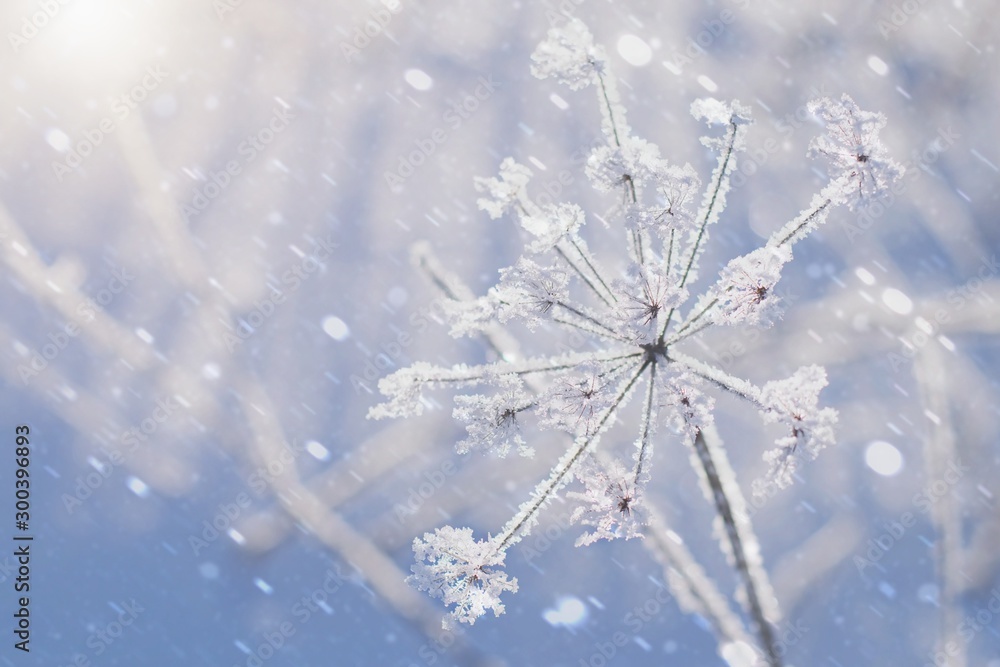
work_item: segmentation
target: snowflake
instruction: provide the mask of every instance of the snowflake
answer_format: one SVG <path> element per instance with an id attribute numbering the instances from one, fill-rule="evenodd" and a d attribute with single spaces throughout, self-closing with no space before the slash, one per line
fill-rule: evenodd
<path id="1" fill-rule="evenodd" d="M 508 157 L 501 164 L 499 178 L 476 180 L 485 196 L 478 205 L 492 217 L 514 214 L 527 234 L 526 255 L 501 273 L 500 281 L 486 296 L 449 307 L 453 335 L 473 335 L 505 322 L 521 322 L 537 333 L 563 329 L 584 337 L 588 348 L 552 357 L 506 359 L 482 365 L 446 367 L 420 363 L 383 378 L 378 385 L 388 401 L 370 409 L 369 418 L 406 417 L 419 414 L 428 402 L 423 393 L 433 388 L 478 389 L 456 398 L 455 417 L 468 426 L 459 450 L 481 449 L 504 454 L 513 446 L 526 455 L 525 422 L 533 413 L 539 426 L 567 431 L 573 442 L 500 533 L 477 543 L 468 529 L 443 528 L 416 541 L 415 584 L 455 606 L 450 618 L 469 623 L 488 609 L 500 612 L 499 593 L 516 589 L 516 581 L 497 574 L 507 550 L 531 531 L 544 507 L 575 477 L 583 482 L 584 492 L 567 495 L 577 505 L 572 518 L 595 529 L 579 538 L 582 545 L 603 538 L 640 536 L 643 522 L 643 508 L 657 424 L 667 422 L 688 445 L 720 513 L 731 513 L 729 496 L 740 493 L 727 463 L 721 474 L 701 433 L 712 425 L 713 400 L 706 392 L 719 390 L 740 396 L 758 409 L 767 423 L 778 422 L 789 428 L 772 451 L 762 454 L 778 484 L 786 484 L 797 454 L 812 456 L 832 442 L 836 412 L 817 403 L 827 376 L 818 366 L 801 369 L 790 378 L 759 387 L 684 352 L 686 341 L 710 326 L 769 325 L 781 315 L 775 287 L 796 243 L 825 221 L 834 205 L 853 205 L 854 182 L 864 197 L 876 197 L 899 172 L 874 136 L 883 121 L 879 115 L 862 113 L 846 96 L 842 102 L 820 101 L 815 108 L 828 121 L 827 137 L 815 143 L 819 151 L 835 158 L 843 169 L 812 200 L 809 207 L 770 238 L 765 246 L 729 262 L 715 283 L 697 296 L 690 295 L 710 231 L 725 208 L 729 184 L 751 123 L 749 110 L 735 101 L 696 100 L 691 114 L 722 130 L 701 140 L 719 156 L 704 191 L 693 166 L 668 164 L 656 146 L 632 135 L 601 50 L 581 22 L 572 19 L 563 29 L 554 29 L 533 55 L 535 76 L 552 77 L 576 90 L 595 85 L 602 113 L 605 144 L 594 149 L 585 168 L 596 191 L 621 191 L 621 202 L 615 217 L 625 238 L 625 257 L 614 264 L 592 252 L 582 236 L 587 216 L 573 204 L 535 205 L 526 193 L 531 172 Z M 603 468 L 593 455 L 605 433 L 634 395 L 643 396 L 632 464 Z M 753 553 L 748 569 L 759 569 L 759 554 Z"/>

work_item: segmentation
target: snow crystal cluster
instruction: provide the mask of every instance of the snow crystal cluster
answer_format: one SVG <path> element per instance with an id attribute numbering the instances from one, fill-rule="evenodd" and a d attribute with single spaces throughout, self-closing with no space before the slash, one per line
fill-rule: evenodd
<path id="1" fill-rule="evenodd" d="M 472 389 L 455 400 L 454 417 L 467 426 L 467 437 L 457 445 L 460 452 L 532 455 L 525 432 L 528 425 L 567 432 L 573 441 L 551 471 L 498 534 L 477 542 L 469 529 L 442 528 L 415 540 L 412 584 L 454 606 L 450 619 L 471 623 L 488 610 L 503 612 L 500 595 L 518 586 L 501 571 L 507 549 L 529 533 L 543 507 L 575 477 L 584 490 L 566 495 L 576 506 L 572 519 L 593 529 L 577 542 L 642 536 L 646 488 L 657 427 L 666 422 L 690 445 L 695 465 L 708 454 L 698 436 L 712 424 L 713 391 L 732 392 L 751 403 L 766 421 L 784 429 L 774 448 L 763 453 L 772 474 L 764 484 L 788 485 L 800 455 L 812 457 L 834 441 L 835 410 L 819 407 L 819 392 L 828 383 L 822 367 L 799 368 L 790 378 L 756 386 L 683 352 L 682 342 L 711 326 L 770 326 L 782 313 L 775 287 L 797 241 L 823 223 L 834 206 L 859 207 L 878 197 L 903 170 L 887 154 L 876 135 L 885 122 L 881 115 L 861 111 L 850 98 L 816 100 L 810 108 L 827 129 L 810 150 L 832 160 L 830 179 L 807 209 L 773 235 L 764 246 L 729 262 L 703 294 L 691 295 L 709 232 L 725 208 L 729 184 L 751 124 L 750 110 L 736 101 L 697 100 L 690 111 L 716 131 L 701 140 L 718 158 L 704 189 L 693 166 L 668 163 L 655 145 L 632 135 L 604 54 L 580 20 L 550 32 L 532 56 L 534 76 L 553 79 L 575 90 L 596 87 L 605 142 L 590 154 L 585 171 L 596 190 L 621 193 L 620 223 L 628 258 L 599 259 L 584 239 L 585 211 L 571 203 L 538 206 L 527 196 L 532 170 L 508 158 L 501 163 L 498 177 L 477 179 L 480 208 L 494 218 L 512 215 L 524 231 L 525 253 L 482 298 L 448 304 L 453 336 L 475 335 L 498 323 L 520 322 L 533 331 L 574 330 L 594 344 L 586 350 L 553 357 L 448 367 L 419 363 L 385 377 L 378 385 L 387 401 L 371 409 L 370 418 L 419 416 L 427 402 L 423 392 L 434 388 Z M 599 459 L 593 453 L 620 411 L 637 395 L 642 405 L 632 461 Z M 715 484 L 721 494 L 736 483 Z"/>

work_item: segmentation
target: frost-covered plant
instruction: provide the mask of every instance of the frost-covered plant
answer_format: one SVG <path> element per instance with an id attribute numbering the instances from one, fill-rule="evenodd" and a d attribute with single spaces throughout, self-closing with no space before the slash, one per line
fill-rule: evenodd
<path id="1" fill-rule="evenodd" d="M 505 456 L 513 446 L 521 455 L 533 455 L 524 435 L 528 421 L 570 433 L 574 442 L 497 535 L 475 542 L 469 529 L 442 528 L 413 541 L 417 558 L 410 583 L 454 606 L 450 619 L 472 623 L 488 609 L 501 613 L 500 593 L 517 588 L 500 570 L 507 550 L 530 532 L 544 506 L 576 476 L 585 490 L 566 496 L 577 505 L 571 518 L 593 529 L 576 543 L 641 536 L 646 512 L 646 491 L 656 429 L 665 420 L 690 445 L 692 461 L 720 515 L 720 529 L 733 564 L 747 574 L 744 595 L 773 664 L 778 662 L 766 620 L 776 618 L 753 584 L 754 572 L 762 570 L 758 550 L 744 547 L 733 509 L 743 502 L 731 473 L 702 435 L 713 423 L 711 389 L 734 393 L 754 405 L 766 422 L 784 425 L 784 433 L 763 457 L 771 465 L 767 484 L 788 485 L 800 455 L 812 457 L 834 441 L 835 410 L 818 407 L 819 392 L 827 383 L 823 368 L 802 367 L 789 378 L 758 387 L 680 350 L 682 342 L 711 326 L 767 326 L 780 316 L 780 301 L 775 291 L 783 266 L 792 260 L 792 246 L 825 221 L 834 205 L 859 206 L 876 197 L 903 171 L 881 147 L 876 133 L 884 124 L 883 116 L 860 111 L 850 98 L 813 102 L 812 110 L 826 125 L 826 134 L 813 142 L 811 149 L 832 159 L 836 172 L 803 212 L 773 235 L 763 247 L 730 261 L 713 284 L 697 297 L 690 294 L 711 227 L 725 208 L 729 184 L 751 122 L 749 109 L 735 101 L 699 100 L 692 105 L 693 116 L 721 129 L 721 135 L 701 138 L 719 157 L 703 194 L 695 168 L 667 163 L 655 145 L 631 134 L 602 50 L 581 21 L 571 20 L 563 29 L 553 29 L 533 55 L 533 75 L 553 78 L 575 90 L 596 86 L 606 142 L 591 153 L 585 170 L 597 191 L 623 193 L 619 215 L 627 246 L 625 265 L 612 270 L 595 256 L 581 234 L 587 217 L 576 204 L 535 205 L 526 194 L 532 171 L 510 158 L 503 160 L 498 178 L 476 179 L 480 207 L 494 219 L 512 213 L 528 235 L 524 254 L 512 267 L 501 270 L 499 283 L 480 299 L 450 302 L 449 315 L 454 336 L 477 334 L 498 323 L 519 321 L 533 331 L 551 331 L 555 325 L 586 335 L 593 349 L 553 357 L 445 367 L 420 362 L 384 378 L 378 385 L 388 401 L 371 409 L 369 418 L 415 417 L 428 405 L 422 392 L 433 388 L 476 389 L 455 399 L 454 417 L 467 425 L 468 437 L 457 446 L 461 452 L 477 449 Z M 641 393 L 641 413 L 632 461 L 600 464 L 592 452 L 634 394 Z"/>

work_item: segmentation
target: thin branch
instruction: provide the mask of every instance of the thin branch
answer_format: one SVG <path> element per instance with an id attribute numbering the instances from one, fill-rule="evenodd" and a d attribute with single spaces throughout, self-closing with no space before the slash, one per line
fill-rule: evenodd
<path id="1" fill-rule="evenodd" d="M 594 325 L 605 332 L 599 335 L 617 340 L 624 342 L 631 342 L 619 334 L 610 326 L 602 322 L 595 317 L 587 314 L 583 312 L 574 306 L 558 301 L 555 305 L 564 309 L 582 319 Z"/>
<path id="2" fill-rule="evenodd" d="M 680 339 L 681 335 L 693 324 L 710 311 L 718 302 L 718 297 L 715 297 L 696 315 L 688 320 L 678 328 L 673 337 L 675 341 Z"/>
<path id="3" fill-rule="evenodd" d="M 650 438 L 653 423 L 655 419 L 654 403 L 655 399 L 655 381 L 657 364 L 654 359 L 651 364 L 650 375 L 646 400 L 641 418 L 642 432 L 633 480 L 633 488 L 638 488 L 642 475 L 645 471 L 651 451 Z"/>
<path id="4" fill-rule="evenodd" d="M 701 324 L 683 333 L 679 333 L 665 339 L 663 344 L 668 347 L 676 344 L 684 340 L 692 337 L 711 326 L 713 322 L 710 320 L 704 320 Z"/>
<path id="5" fill-rule="evenodd" d="M 748 610 L 755 624 L 761 644 L 771 667 L 781 667 L 782 663 L 778 647 L 778 643 L 770 623 L 763 610 L 757 578 L 751 569 L 744 546 L 744 539 L 737 525 L 727 491 L 721 478 L 711 451 L 700 428 L 696 427 L 696 432 L 693 445 L 713 499 L 717 511 L 723 522 L 727 538 L 736 569 L 742 580 L 747 599 Z"/>
<path id="6" fill-rule="evenodd" d="M 554 467 L 549 477 L 537 486 L 532 495 L 532 499 L 523 505 L 518 514 L 509 521 L 496 541 L 498 550 L 503 550 L 523 537 L 527 530 L 533 523 L 542 507 L 551 499 L 552 495 L 565 485 L 571 472 L 581 460 L 582 456 L 596 445 L 603 428 L 625 400 L 632 388 L 651 362 L 646 359 L 627 383 L 619 391 L 614 401 L 605 410 L 593 433 L 587 437 L 578 439 Z"/>
<path id="7" fill-rule="evenodd" d="M 691 249 L 679 286 L 682 288 L 686 285 L 697 257 L 708 226 L 711 222 L 717 202 L 724 204 L 724 196 L 723 187 L 729 174 L 729 165 L 735 146 L 739 131 L 739 126 L 731 119 L 729 127 L 729 135 L 725 153 L 712 175 L 714 183 L 702 214 L 697 235 Z M 661 336 L 661 342 L 669 325 L 676 308 L 671 308 L 666 319 Z"/>
<path id="8" fill-rule="evenodd" d="M 665 260 L 665 275 L 669 277 L 672 272 L 672 268 L 673 254 L 675 242 L 675 229 L 670 229 L 670 237 L 667 254 Z"/>
<path id="9" fill-rule="evenodd" d="M 768 240 L 766 247 L 778 248 L 787 244 L 791 245 L 805 236 L 804 232 L 811 226 L 819 225 L 826 217 L 829 208 L 834 201 L 830 198 L 825 198 L 821 203 L 802 213 L 776 233 Z"/>
<path id="10" fill-rule="evenodd" d="M 768 409 L 761 401 L 759 389 L 747 381 L 736 377 L 720 369 L 716 368 L 675 350 L 671 349 L 668 355 L 668 361 L 679 363 L 700 377 L 716 385 L 749 401 L 761 409 Z"/>
<path id="11" fill-rule="evenodd" d="M 725 154 L 715 172 L 714 177 L 715 183 L 710 198 L 704 211 L 697 236 L 692 247 L 690 256 L 681 279 L 680 286 L 685 286 L 700 249 L 700 245 L 704 237 L 707 227 L 710 222 L 729 172 L 729 162 L 734 151 L 738 132 L 738 127 L 736 123 L 731 121 L 728 141 Z"/>
<path id="12" fill-rule="evenodd" d="M 612 301 L 605 295 L 582 269 L 569 257 L 564 249 L 557 245 L 554 249 L 557 253 L 577 274 L 597 297 L 608 306 L 612 307 Z M 613 297 L 605 284 L 605 288 L 613 299 Z"/>
<path id="13" fill-rule="evenodd" d="M 613 106 L 609 96 L 608 88 L 604 77 L 598 69 L 597 74 L 600 86 L 601 93 L 608 116 L 609 124 L 612 130 L 615 145 L 620 148 L 622 146 L 613 112 Z"/>
<path id="14" fill-rule="evenodd" d="M 600 284 L 606 290 L 612 301 L 617 301 L 617 299 L 608 285 L 608 281 L 604 278 L 592 260 L 590 256 L 579 244 L 577 238 L 569 237 L 569 241 L 572 246 Z"/>
<path id="15" fill-rule="evenodd" d="M 611 336 L 603 330 L 596 328 L 570 318 L 557 315 L 553 315 L 552 321 L 558 324 L 574 328 L 579 331 L 603 338 L 608 340 L 612 340 L 618 342 L 627 342 L 626 339 L 618 336 Z"/>
<path id="16" fill-rule="evenodd" d="M 643 265 L 645 264 L 642 234 L 642 230 L 637 229 L 633 229 L 631 233 L 636 260 L 639 265 Z"/>
<path id="17" fill-rule="evenodd" d="M 644 534 L 644 543 L 665 568 L 668 581 L 682 611 L 702 616 L 710 622 L 720 645 L 727 643 L 742 642 L 751 647 L 754 641 L 747 633 L 743 620 L 732 610 L 726 598 L 686 547 L 681 537 L 671 530 L 658 512 L 650 511 L 648 528 Z"/>
<path id="18" fill-rule="evenodd" d="M 645 352 L 630 352 L 616 351 L 604 357 L 591 352 L 564 355 L 553 358 L 530 358 L 521 362 L 511 362 L 503 361 L 472 366 L 458 365 L 450 368 L 426 365 L 424 376 L 419 376 L 414 373 L 414 382 L 436 384 L 452 384 L 475 383 L 485 380 L 492 373 L 503 374 L 528 375 L 573 369 L 583 363 L 612 361 L 642 356 Z"/>

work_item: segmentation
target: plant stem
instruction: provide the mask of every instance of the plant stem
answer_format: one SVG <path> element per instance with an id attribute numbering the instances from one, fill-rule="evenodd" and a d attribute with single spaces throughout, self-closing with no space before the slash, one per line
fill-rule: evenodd
<path id="1" fill-rule="evenodd" d="M 734 518 L 732 508 L 708 445 L 700 428 L 698 428 L 694 440 L 694 447 L 712 493 L 716 509 L 723 522 L 737 572 L 742 580 L 746 595 L 749 612 L 754 622 L 762 648 L 766 654 L 770 667 L 781 667 L 782 663 L 773 629 L 765 616 L 753 574 L 750 570 L 744 547 L 743 540 Z"/>
<path id="2" fill-rule="evenodd" d="M 651 363 L 648 392 L 642 415 L 642 432 L 633 480 L 633 488 L 638 489 L 642 474 L 645 472 L 652 448 L 649 444 L 652 427 L 656 415 L 655 404 L 655 398 L 656 394 L 655 387 L 656 369 L 657 365 L 655 359 Z"/>

